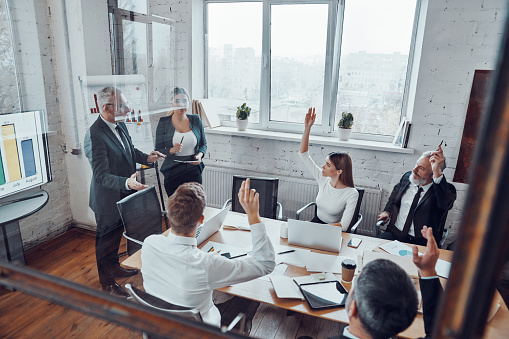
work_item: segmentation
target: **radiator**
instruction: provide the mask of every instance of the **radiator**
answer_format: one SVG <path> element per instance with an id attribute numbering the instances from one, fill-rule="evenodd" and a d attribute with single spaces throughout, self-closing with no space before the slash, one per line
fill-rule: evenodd
<path id="1" fill-rule="evenodd" d="M 219 208 L 223 205 L 225 201 L 232 197 L 232 180 L 233 174 L 257 177 L 274 177 L 274 175 L 244 171 L 240 173 L 236 169 L 207 166 L 203 173 L 203 184 L 207 192 L 207 205 L 213 207 Z M 318 186 L 314 180 L 297 178 L 286 178 L 279 178 L 279 182 L 278 201 L 283 205 L 283 217 L 285 220 L 289 218 L 295 218 L 295 212 L 304 205 L 315 200 L 318 190 Z M 365 191 L 360 210 L 363 219 L 357 230 L 358 234 L 373 236 L 375 235 L 376 218 L 380 211 L 381 195 L 381 188 L 358 186 L 364 188 Z M 306 220 L 310 220 L 313 216 L 314 208 L 309 208 L 301 215 L 301 219 Z"/>

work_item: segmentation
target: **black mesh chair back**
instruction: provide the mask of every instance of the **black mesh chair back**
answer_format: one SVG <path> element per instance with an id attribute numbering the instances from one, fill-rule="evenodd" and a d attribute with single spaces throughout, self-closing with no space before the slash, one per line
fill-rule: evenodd
<path id="1" fill-rule="evenodd" d="M 358 192 L 358 199 L 354 213 L 352 220 L 346 232 L 353 233 L 355 232 L 356 231 L 351 229 L 357 222 L 361 216 L 360 215 L 360 209 L 363 197 L 365 191 L 363 188 L 355 187 Z"/>
<path id="2" fill-rule="evenodd" d="M 250 177 L 250 188 L 254 188 L 259 194 L 260 210 L 259 212 L 261 217 L 277 219 L 277 202 L 279 178 L 261 178 L 233 175 L 232 198 L 232 211 L 244 213 L 244 211 L 239 201 L 238 194 L 240 188 L 243 181 Z"/>
<path id="3" fill-rule="evenodd" d="M 154 186 L 141 190 L 117 202 L 117 206 L 125 228 L 124 236 L 127 240 L 127 252 L 129 256 L 133 254 L 140 249 L 143 242 L 149 235 L 162 233 L 162 213 L 160 207 L 160 203 Z"/>

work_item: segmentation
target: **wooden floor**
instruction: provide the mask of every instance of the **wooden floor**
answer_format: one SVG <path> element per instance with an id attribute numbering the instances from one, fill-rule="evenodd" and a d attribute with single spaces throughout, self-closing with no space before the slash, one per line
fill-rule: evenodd
<path id="1" fill-rule="evenodd" d="M 13 292 L 0 288 L 0 338 L 135 338 L 141 338 L 142 334 L 109 322 L 74 311 L 47 301 L 18 292 Z M 260 338 L 296 338 L 306 335 L 317 339 L 326 338 L 338 334 L 342 329 L 342 324 L 297 313 L 287 314 L 286 310 L 240 298 L 233 298 L 223 293 L 214 292 L 214 301 L 220 310 L 225 324 L 241 311 L 248 317 L 247 326 L 250 336 Z M 100 289 L 95 260 L 95 233 L 85 230 L 74 228 L 64 234 L 25 253 L 27 266 L 69 280 L 94 288 Z M 128 282 L 136 286 L 142 287 L 141 273 L 133 277 L 116 280 L 122 285 Z M 121 251 L 126 248 L 122 244 Z"/>

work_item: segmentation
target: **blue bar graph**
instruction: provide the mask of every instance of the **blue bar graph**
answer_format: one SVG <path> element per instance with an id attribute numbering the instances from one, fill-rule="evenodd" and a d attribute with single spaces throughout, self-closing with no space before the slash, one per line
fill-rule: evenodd
<path id="1" fill-rule="evenodd" d="M 33 143 L 32 139 L 27 139 L 29 140 L 25 140 L 21 141 L 21 147 L 23 156 L 23 160 L 25 171 L 25 177 L 29 177 L 35 175 L 36 173 L 36 165 L 34 156 Z"/>

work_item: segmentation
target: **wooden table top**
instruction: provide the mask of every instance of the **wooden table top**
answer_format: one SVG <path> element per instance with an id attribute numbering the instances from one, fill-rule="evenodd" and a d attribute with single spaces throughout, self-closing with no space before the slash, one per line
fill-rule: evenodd
<path id="1" fill-rule="evenodd" d="M 311 310 L 306 301 L 291 299 L 281 299 L 277 297 L 271 283 L 265 280 L 257 279 L 250 281 L 219 289 L 221 291 L 233 295 L 273 305 L 278 307 L 344 323 L 348 323 L 348 316 L 345 308 L 321 310 Z M 347 233 L 343 232 L 340 255 L 352 257 L 357 261 L 357 257 L 365 251 L 376 250 L 381 245 L 390 241 L 376 238 Z M 497 291 L 494 302 L 500 304 L 500 309 L 487 327 L 485 338 L 503 338 L 509 331 L 509 311 Z M 251 234 L 246 231 L 221 229 L 201 244 L 200 248 L 209 241 L 213 241 L 247 248 L 251 246 Z M 283 222 L 276 220 L 263 218 L 268 235 L 275 247 L 279 245 L 289 246 L 287 239 L 280 238 L 280 227 Z M 398 336 L 409 338 L 425 337 L 422 314 L 419 313 L 410 327 Z M 139 251 L 123 261 L 122 266 L 141 269 L 141 252 Z M 289 265 L 285 275 L 291 277 L 309 275 L 305 267 L 300 267 Z M 353 235 L 363 240 L 357 249 L 346 246 Z M 451 262 L 453 252 L 445 250 L 440 250 L 440 259 Z M 205 216 L 217 213 L 217 209 L 206 207 Z M 313 252 L 335 255 L 331 252 L 312 250 Z M 420 252 L 424 253 L 425 247 L 418 246 Z M 444 286 L 447 279 L 440 278 Z M 418 289 L 418 281 L 415 285 Z"/>

